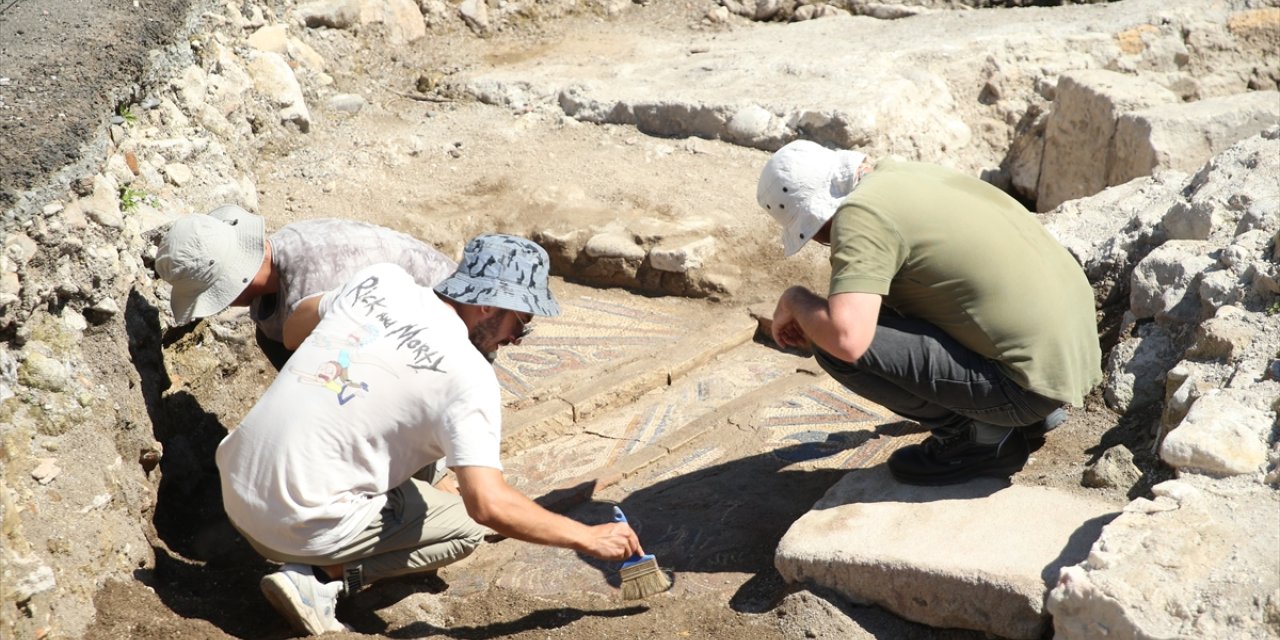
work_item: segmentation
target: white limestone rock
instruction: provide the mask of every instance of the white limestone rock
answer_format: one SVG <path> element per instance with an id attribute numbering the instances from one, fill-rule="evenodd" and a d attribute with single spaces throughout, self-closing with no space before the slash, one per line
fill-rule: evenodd
<path id="1" fill-rule="evenodd" d="M 1177 96 L 1163 87 L 1143 79 L 1110 71 L 1096 69 L 1071 72 L 1060 77 L 1051 112 L 1046 123 L 1045 144 L 1036 205 L 1038 211 L 1048 211 L 1065 201 L 1095 194 L 1108 186 L 1108 168 L 1112 162 L 1112 143 L 1118 118 L 1125 113 L 1156 104 L 1178 102 Z"/>
<path id="2" fill-rule="evenodd" d="M 1280 493 L 1255 484 L 1212 482 L 1197 477 L 1161 483 L 1154 488 L 1155 500 L 1137 499 L 1104 528 L 1086 561 L 1063 570 L 1045 605 L 1053 617 L 1055 640 L 1093 640 L 1097 638 L 1276 638 L 1280 603 L 1280 554 L 1275 553 L 1275 541 L 1280 538 Z"/>
<path id="3" fill-rule="evenodd" d="M 1232 390 L 1215 390 L 1196 400 L 1179 425 L 1165 437 L 1160 449 L 1161 459 L 1179 470 L 1225 476 L 1258 473 L 1266 461 L 1269 437 L 1275 424 L 1275 414 L 1257 410 L 1239 398 L 1243 392 Z"/>
<path id="4" fill-rule="evenodd" d="M 1166 372 L 1181 359 L 1182 350 L 1165 328 L 1157 324 L 1149 323 L 1138 327 L 1136 335 L 1125 339 L 1114 347 L 1108 357 L 1106 367 L 1107 375 L 1103 386 L 1105 403 L 1113 410 L 1122 413 L 1158 402 L 1162 398 Z"/>
<path id="5" fill-rule="evenodd" d="M 287 50 L 288 35 L 286 24 L 273 24 L 260 27 L 245 40 L 248 46 L 259 51 L 285 54 Z"/>
<path id="6" fill-rule="evenodd" d="M 123 221 L 123 217 L 120 206 L 118 186 L 112 178 L 99 174 L 93 177 L 93 190 L 91 195 L 78 201 L 80 206 L 87 217 L 102 226 L 115 229 L 121 228 Z"/>
<path id="7" fill-rule="evenodd" d="M 678 273 L 685 273 L 700 268 L 708 258 L 714 255 L 717 247 L 715 239 L 710 237 L 705 237 L 700 239 L 675 245 L 659 245 L 650 250 L 649 257 L 651 266 L 657 270 Z"/>
<path id="8" fill-rule="evenodd" d="M 1180 102 L 1156 105 L 1122 114 L 1117 120 L 1112 145 L 1113 151 L 1106 184 L 1120 184 L 1137 177 L 1149 175 L 1158 168 L 1172 168 L 1182 171 L 1195 171 L 1207 160 L 1239 141 L 1259 133 L 1280 120 L 1280 91 L 1255 91 L 1237 95 L 1186 103 Z"/>
<path id="9" fill-rule="evenodd" d="M 1169 241 L 1152 251 L 1135 266 L 1131 280 L 1130 312 L 1138 319 L 1154 318 L 1160 321 L 1171 321 L 1187 323 L 1198 321 L 1200 314 L 1200 302 L 1197 286 L 1201 275 L 1216 265 L 1216 260 L 1209 255 L 1218 248 L 1211 244 L 1195 241 Z"/>
<path id="10" fill-rule="evenodd" d="M 348 29 L 359 24 L 363 0 L 318 0 L 297 6 L 297 12 L 304 25 L 311 28 L 324 27 L 338 29 Z"/>
<path id="11" fill-rule="evenodd" d="M 1166 240 L 1160 220 L 1179 199 L 1177 191 L 1185 182 L 1188 176 L 1168 175 L 1143 179 L 1107 189 L 1095 195 L 1066 202 L 1051 212 L 1041 216 L 1042 224 L 1081 264 L 1094 289 L 1099 303 L 1111 303 L 1113 297 L 1126 289 L 1134 264 Z"/>
<path id="12" fill-rule="evenodd" d="M 253 79 L 255 89 L 278 108 L 278 114 L 281 122 L 295 124 L 304 134 L 310 130 L 311 118 L 301 87 L 288 63 L 278 53 L 260 52 L 249 62 L 249 72 Z"/>
<path id="13" fill-rule="evenodd" d="M 646 255 L 644 247 L 638 245 L 630 234 L 614 232 L 604 232 L 591 237 L 586 243 L 584 250 L 587 255 L 593 258 L 615 258 L 627 261 L 640 262 Z"/>

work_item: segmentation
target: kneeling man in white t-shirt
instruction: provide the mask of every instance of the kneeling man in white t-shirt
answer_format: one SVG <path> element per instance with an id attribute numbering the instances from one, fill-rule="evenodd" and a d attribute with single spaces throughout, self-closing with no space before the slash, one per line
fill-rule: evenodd
<path id="1" fill-rule="evenodd" d="M 486 354 L 508 344 L 518 344 L 535 316 L 555 316 L 560 310 L 548 287 L 549 258 L 541 247 L 520 237 L 483 234 L 469 242 L 457 270 L 433 289 L 419 285 L 399 265 L 379 264 L 364 268 L 338 289 L 302 300 L 285 325 L 285 346 L 297 349 L 266 393 L 217 450 L 225 510 L 236 527 L 262 555 L 285 565 L 262 579 L 263 593 L 297 630 L 313 634 L 345 629 L 333 614 L 338 596 L 380 579 L 439 568 L 468 556 L 491 530 L 524 541 L 567 548 L 604 560 L 623 560 L 643 551 L 633 530 L 623 522 L 588 526 L 545 510 L 505 483 L 500 460 L 501 424 L 500 387 Z M 433 487 L 419 470 L 434 468 L 439 460 L 456 474 L 459 496 Z"/>

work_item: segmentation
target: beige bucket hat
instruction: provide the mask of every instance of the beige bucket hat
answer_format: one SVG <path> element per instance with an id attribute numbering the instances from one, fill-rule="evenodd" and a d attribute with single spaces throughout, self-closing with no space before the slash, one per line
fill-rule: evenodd
<path id="1" fill-rule="evenodd" d="M 173 222 L 160 245 L 155 262 L 157 274 L 172 286 L 171 308 L 178 326 L 225 310 L 247 287 L 259 270 L 265 255 L 265 226 L 263 218 L 234 205 L 225 205 L 205 214 L 187 215 Z"/>

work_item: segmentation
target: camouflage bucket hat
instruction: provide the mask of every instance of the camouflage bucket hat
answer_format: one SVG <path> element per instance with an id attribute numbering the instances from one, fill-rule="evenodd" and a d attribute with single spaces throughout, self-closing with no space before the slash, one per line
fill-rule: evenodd
<path id="1" fill-rule="evenodd" d="M 530 240 L 509 235 L 487 234 L 473 238 L 464 249 L 462 258 L 455 272 L 433 288 L 441 295 L 457 302 L 473 305 L 485 305 L 543 316 L 555 316 L 561 312 L 548 287 L 550 260 L 545 250 Z"/>

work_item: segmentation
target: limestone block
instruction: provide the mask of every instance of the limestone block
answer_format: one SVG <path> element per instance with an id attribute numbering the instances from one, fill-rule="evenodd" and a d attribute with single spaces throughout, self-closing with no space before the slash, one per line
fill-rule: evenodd
<path id="1" fill-rule="evenodd" d="M 22 233 L 16 233 L 8 235 L 4 239 L 3 246 L 4 258 L 16 265 L 24 265 L 34 257 L 38 248 L 34 240 Z"/>
<path id="2" fill-rule="evenodd" d="M 800 21 L 841 15 L 846 16 L 851 15 L 846 11 L 827 4 L 808 4 L 797 7 L 793 15 L 793 21 Z"/>
<path id="3" fill-rule="evenodd" d="M 18 381 L 24 385 L 32 388 L 55 392 L 62 391 L 69 385 L 70 375 L 65 365 L 56 359 L 45 355 L 35 350 L 29 350 L 19 370 Z"/>
<path id="4" fill-rule="evenodd" d="M 84 213 L 88 218 L 105 227 L 119 229 L 123 223 L 123 218 L 120 208 L 118 186 L 112 178 L 100 174 L 93 177 L 93 191 L 91 195 L 78 201 Z"/>
<path id="5" fill-rule="evenodd" d="M 907 619 L 937 627 L 974 629 L 1006 638 L 1040 638 L 1048 622 L 1042 603 L 1060 568 L 1083 560 L 1091 543 L 1119 508 L 1098 500 L 1042 487 L 1010 486 L 988 479 L 948 487 L 913 487 L 895 482 L 883 466 L 846 474 L 810 511 L 795 522 L 780 541 L 774 564 L 787 582 L 821 586 L 857 603 L 873 603 Z"/>
<path id="6" fill-rule="evenodd" d="M 1193 172 L 1215 155 L 1241 140 L 1260 133 L 1280 120 L 1280 91 L 1257 91 L 1243 94 L 1185 103 L 1160 104 L 1122 114 L 1117 121 L 1112 146 L 1113 154 L 1109 167 L 1107 185 L 1121 184 L 1134 178 L 1149 175 L 1158 167 Z"/>
<path id="7" fill-rule="evenodd" d="M 458 6 L 458 12 L 468 27 L 475 33 L 479 35 L 485 34 L 490 30 L 490 25 L 487 4 L 484 0 L 464 0 Z"/>
<path id="8" fill-rule="evenodd" d="M 151 154 L 151 161 L 158 166 L 162 166 L 168 162 L 179 162 L 191 158 L 195 151 L 195 147 L 191 140 L 184 138 L 165 138 L 167 139 L 153 140 L 144 142 L 139 145 L 140 151 Z"/>
<path id="9" fill-rule="evenodd" d="M 244 66 L 244 61 L 228 48 L 220 48 L 215 52 L 213 70 L 208 76 L 208 93 L 206 102 L 215 109 L 224 118 L 239 108 L 243 94 L 252 88 L 254 82 Z"/>
<path id="10" fill-rule="evenodd" d="M 286 53 L 287 47 L 287 26 L 283 24 L 274 24 L 261 27 L 248 37 L 246 42 L 251 48 L 261 51 L 282 54 Z"/>
<path id="11" fill-rule="evenodd" d="M 1161 222 L 1169 239 L 1205 240 L 1209 239 L 1215 227 L 1221 225 L 1223 217 L 1221 208 L 1208 201 L 1190 202 L 1182 201 L 1173 205 L 1165 215 Z"/>
<path id="12" fill-rule="evenodd" d="M 714 238 L 706 237 L 697 240 L 673 246 L 660 245 L 649 251 L 650 265 L 657 270 L 678 273 L 684 273 L 701 267 L 716 251 L 716 243 Z"/>
<path id="13" fill-rule="evenodd" d="M 1217 265 L 1216 261 L 1208 255 L 1218 248 L 1208 243 L 1195 241 L 1169 241 L 1152 251 L 1135 266 L 1131 280 L 1130 312 L 1138 319 L 1152 318 L 1185 322 L 1193 322 L 1199 319 L 1200 302 L 1196 285 L 1202 273 Z"/>
<path id="14" fill-rule="evenodd" d="M 1197 290 L 1201 305 L 1200 318 L 1211 318 L 1217 309 L 1229 305 L 1239 305 L 1247 295 L 1249 279 L 1243 277 L 1232 270 L 1224 269 L 1214 269 L 1202 274 Z"/>
<path id="15" fill-rule="evenodd" d="M 1163 87 L 1139 78 L 1105 70 L 1082 70 L 1064 74 L 1059 80 L 1053 107 L 1046 124 L 1045 145 L 1037 193 L 1037 211 L 1048 211 L 1065 201 L 1098 193 L 1108 185 L 1109 167 L 1112 161 L 1111 143 L 1119 117 L 1128 112 L 1157 104 L 1178 102 L 1177 96 Z"/>
<path id="16" fill-rule="evenodd" d="M 763 149 L 773 149 L 785 144 L 787 133 L 786 123 L 771 112 L 758 105 L 752 104 L 736 111 L 726 124 L 724 140 L 745 146 Z"/>
<path id="17" fill-rule="evenodd" d="M 595 235 L 588 240 L 584 248 L 585 253 L 592 258 L 614 258 L 638 262 L 643 260 L 646 254 L 644 248 L 636 244 L 633 238 L 628 234 L 613 232 L 606 232 Z"/>
<path id="18" fill-rule="evenodd" d="M 1187 353 L 1187 357 L 1208 360 L 1236 360 L 1252 342 L 1258 331 L 1249 321 L 1246 313 L 1237 306 L 1221 306 L 1214 316 L 1200 325 L 1193 343 Z"/>
<path id="19" fill-rule="evenodd" d="M 781 9 L 781 4 L 780 0 L 745 0 L 744 5 L 753 10 L 750 16 L 758 21 L 763 21 L 768 20 L 776 16 Z"/>
<path id="20" fill-rule="evenodd" d="M 1255 484 L 1227 485 L 1189 478 L 1156 485 L 1154 500 L 1137 499 L 1104 528 L 1085 562 L 1063 570 L 1055 588 L 1049 594 L 1046 605 L 1053 618 L 1055 640 L 1090 640 L 1102 638 L 1275 638 L 1275 612 L 1280 603 L 1280 554 L 1275 554 L 1275 540 L 1280 539 L 1280 492 Z"/>
<path id="21" fill-rule="evenodd" d="M 1125 291 L 1135 263 L 1166 239 L 1160 221 L 1167 210 L 1179 200 L 1176 190 L 1183 180 L 1161 177 L 1134 181 L 1090 196 L 1066 202 L 1041 218 L 1044 226 L 1080 263 L 1101 304 L 1111 302 L 1111 297 Z"/>
<path id="22" fill-rule="evenodd" d="M 1267 458 L 1267 441 L 1275 421 L 1275 414 L 1260 411 L 1235 397 L 1244 392 L 1233 390 L 1213 391 L 1195 401 L 1181 423 L 1166 436 L 1160 448 L 1160 459 L 1181 471 L 1201 472 L 1219 476 L 1235 475 L 1258 472 Z"/>
<path id="23" fill-rule="evenodd" d="M 191 169 L 188 165 L 181 163 L 168 163 L 162 169 L 162 171 L 169 182 L 176 186 L 181 187 L 187 184 L 193 179 L 194 175 Z"/>
<path id="24" fill-rule="evenodd" d="M 112 155 L 108 159 L 105 170 L 118 184 L 125 185 L 132 183 L 135 177 L 135 175 L 129 167 L 127 162 L 123 154 L 116 153 Z"/>
<path id="25" fill-rule="evenodd" d="M 404 44 L 413 42 L 425 36 L 426 28 L 422 13 L 414 0 L 385 0 L 385 15 L 383 19 L 388 29 L 388 39 L 393 44 Z"/>
<path id="26" fill-rule="evenodd" d="M 1166 175 L 1137 181 L 1109 189 L 1097 194 L 1064 203 L 1052 212 L 1041 216 L 1043 225 L 1081 264 L 1101 304 L 1111 303 L 1112 296 L 1127 290 L 1123 285 L 1128 282 L 1134 264 L 1166 239 L 1159 223 L 1166 211 L 1178 201 L 1177 191 L 1185 181 L 1183 176 Z"/>
<path id="27" fill-rule="evenodd" d="M 16 272 L 5 271 L 0 273 L 0 310 L 18 301 L 22 289 L 21 280 Z"/>
<path id="28" fill-rule="evenodd" d="M 289 57 L 301 63 L 303 67 L 316 72 L 323 72 L 327 65 L 326 60 L 322 56 L 306 43 L 296 38 L 289 37 L 286 42 L 286 52 Z"/>
<path id="29" fill-rule="evenodd" d="M 61 220 L 66 226 L 68 230 L 75 231 L 82 231 L 88 226 L 88 220 L 80 200 L 73 200 L 64 207 L 60 216 Z"/>
<path id="30" fill-rule="evenodd" d="M 1164 406 L 1161 421 L 1161 438 L 1179 424 L 1188 412 L 1193 403 L 1209 391 L 1220 386 L 1222 381 L 1216 376 L 1214 367 L 1203 363 L 1181 361 L 1166 374 Z"/>
<path id="31" fill-rule="evenodd" d="M 311 119 L 300 84 L 286 61 L 278 54 L 261 51 L 249 64 L 249 72 L 253 79 L 255 89 L 279 108 L 278 114 L 282 123 L 293 123 L 304 133 L 309 131 Z"/>
<path id="32" fill-rule="evenodd" d="M 169 82 L 175 91 L 181 105 L 185 107 L 188 113 L 196 113 L 204 103 L 207 86 L 207 74 L 201 67 L 193 65 L 184 69 L 180 74 Z"/>
<path id="33" fill-rule="evenodd" d="M 583 249 L 591 234 L 587 229 L 575 229 L 564 232 L 552 230 L 544 230 L 536 231 L 531 234 L 531 239 L 547 251 L 551 261 L 551 273 L 557 275 L 565 275 L 572 272 L 572 266 Z"/>
<path id="34" fill-rule="evenodd" d="M 1138 328 L 1138 335 L 1127 339 L 1116 345 L 1108 357 L 1107 374 L 1104 386 L 1104 398 L 1108 407 L 1121 413 L 1157 402 L 1161 399 L 1166 372 L 1181 358 L 1181 351 L 1166 328 L 1156 324 L 1146 324 Z"/>

